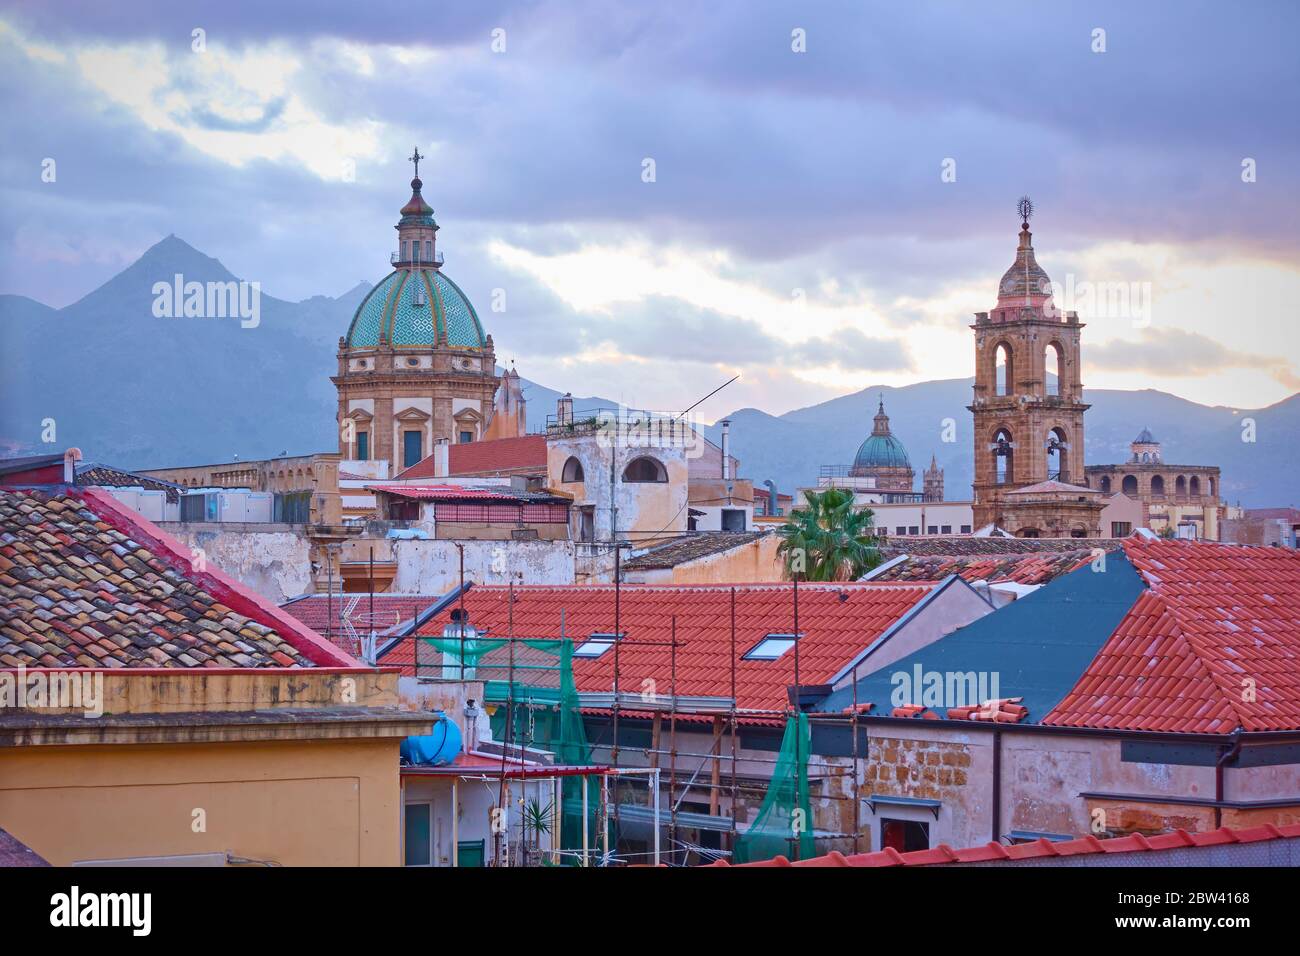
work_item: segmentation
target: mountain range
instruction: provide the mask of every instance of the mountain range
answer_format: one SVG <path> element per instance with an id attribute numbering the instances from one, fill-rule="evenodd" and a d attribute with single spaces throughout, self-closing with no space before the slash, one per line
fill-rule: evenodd
<path id="1" fill-rule="evenodd" d="M 362 281 L 342 295 L 289 302 L 263 294 L 257 328 L 243 328 L 239 319 L 161 318 L 154 316 L 154 284 L 182 274 L 187 282 L 239 282 L 224 265 L 172 235 L 147 250 L 135 263 L 75 303 L 57 310 L 22 296 L 0 295 L 0 455 L 34 454 L 77 444 L 88 458 L 130 469 L 244 460 L 333 449 L 335 397 L 329 378 L 335 371 L 337 342 L 370 286 Z M 773 480 L 784 493 L 815 482 L 821 465 L 847 466 L 871 428 L 879 397 L 883 398 L 893 431 L 907 448 L 918 479 L 933 455 L 944 472 L 948 499 L 969 498 L 972 473 L 969 404 L 973 379 L 950 379 L 893 387 L 874 387 L 780 415 L 745 407 L 730 414 L 732 447 L 744 477 Z M 1250 507 L 1290 505 L 1299 499 L 1296 475 L 1300 472 L 1300 394 L 1255 411 L 1202 405 L 1156 390 L 1087 389 L 1086 462 L 1123 462 L 1133 437 L 1146 426 L 1162 441 L 1166 462 L 1221 466 L 1223 497 Z M 524 380 L 530 431 L 542 428 L 561 392 Z M 575 410 L 615 406 L 609 399 L 575 397 Z M 1242 441 L 1247 417 L 1255 422 L 1255 442 Z M 49 418 L 57 429 L 52 443 L 41 442 Z M 952 441 L 943 442 L 945 418 L 956 423 Z M 716 424 L 706 431 L 716 443 L 721 430 Z"/>

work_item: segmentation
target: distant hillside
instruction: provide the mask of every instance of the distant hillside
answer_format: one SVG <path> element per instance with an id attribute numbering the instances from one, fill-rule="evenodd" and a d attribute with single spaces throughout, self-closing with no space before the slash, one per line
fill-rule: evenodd
<path id="1" fill-rule="evenodd" d="M 75 444 L 89 457 L 132 469 L 307 453 L 335 447 L 333 374 L 338 339 L 370 286 L 363 281 L 340 297 L 317 296 L 294 304 L 262 294 L 260 326 L 242 329 L 238 319 L 155 318 L 153 284 L 181 273 L 187 281 L 229 281 L 237 279 L 219 262 L 172 235 L 149 249 L 132 265 L 76 303 L 57 310 L 22 296 L 0 295 L 0 455 L 48 452 L 40 440 L 43 419 L 57 421 L 56 450 Z M 821 464 L 847 465 L 870 429 L 878 394 L 883 394 L 894 432 L 905 444 L 918 475 L 934 453 L 944 470 L 949 498 L 970 496 L 970 380 L 945 380 L 894 388 L 871 388 L 776 417 L 749 407 L 733 413 L 733 447 L 746 478 L 775 480 L 783 491 L 814 482 Z M 1088 390 L 1086 461 L 1097 463 L 1123 461 L 1129 440 L 1144 426 L 1154 430 L 1170 462 L 1220 465 L 1225 497 L 1252 506 L 1295 504 L 1300 498 L 1295 476 L 1300 472 L 1300 396 L 1253 412 L 1203 406 L 1157 391 Z M 524 380 L 530 430 L 541 430 L 561 392 Z M 1245 414 L 1257 420 L 1258 442 L 1242 444 L 1239 422 Z M 598 397 L 575 397 L 575 411 L 615 405 Z M 943 444 L 941 434 L 945 418 L 956 421 L 956 443 Z"/>
<path id="2" fill-rule="evenodd" d="M 732 413 L 732 447 L 745 476 L 757 481 L 772 477 L 783 492 L 815 483 L 821 464 L 848 466 L 871 429 L 879 395 L 883 395 L 893 432 L 907 448 L 920 490 L 920 474 L 934 454 L 945 475 L 945 492 L 949 499 L 969 498 L 973 474 L 970 402 L 974 379 L 929 381 L 896 388 L 874 387 L 776 417 L 749 407 Z M 1300 394 L 1260 410 L 1236 410 L 1220 406 L 1208 407 L 1156 390 L 1128 391 L 1085 388 L 1084 399 L 1093 405 L 1086 415 L 1085 463 L 1120 463 L 1128 457 L 1130 441 L 1145 426 L 1162 442 L 1165 459 L 1172 464 L 1212 464 L 1222 468 L 1222 495 L 1230 502 L 1252 507 L 1292 504 L 1300 500 L 1300 450 L 1294 437 L 1300 434 Z M 1255 419 L 1257 442 L 1243 443 L 1241 422 L 1246 416 Z M 945 418 L 956 420 L 956 441 L 947 445 L 942 439 Z M 720 430 L 715 426 L 708 435 L 716 441 Z"/>

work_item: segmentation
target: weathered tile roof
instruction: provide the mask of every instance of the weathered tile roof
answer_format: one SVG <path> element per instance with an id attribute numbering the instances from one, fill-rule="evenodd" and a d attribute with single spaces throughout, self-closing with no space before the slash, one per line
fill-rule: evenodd
<path id="1" fill-rule="evenodd" d="M 1024 584 L 1043 584 L 1086 564 L 1093 560 L 1093 552 L 1081 549 L 1067 551 L 996 555 L 907 555 L 905 560 L 886 568 L 869 579 L 877 581 L 939 581 L 954 573 L 968 581 L 984 580 L 991 582 L 1008 581 Z"/>
<path id="2" fill-rule="evenodd" d="M 672 568 L 684 563 L 724 552 L 750 543 L 772 532 L 768 531 L 748 532 L 704 532 L 679 538 L 654 548 L 623 563 L 623 568 L 630 570 L 644 570 Z"/>
<path id="3" fill-rule="evenodd" d="M 0 827 L 0 868 L 11 867 L 47 867 L 51 864 L 29 847 Z"/>
<path id="4" fill-rule="evenodd" d="M 1208 543 L 1129 539 L 1124 548 L 1149 589 L 1139 598 L 1071 690 L 1043 720 L 1048 724 L 1159 731 L 1219 733 L 1300 729 L 1300 554 L 1288 549 L 1232 546 Z"/>
<path id="5" fill-rule="evenodd" d="M 919 535 L 915 536 L 888 536 L 881 551 L 888 557 L 904 553 L 914 557 L 923 555 L 958 556 L 985 555 L 1023 555 L 1037 553 L 1102 549 L 1106 551 L 1113 551 L 1121 548 L 1125 539 L 1105 538 L 1049 538 L 979 537 L 971 535 Z"/>
<path id="6" fill-rule="evenodd" d="M 847 855 L 835 852 L 793 863 L 783 856 L 751 863 L 733 864 L 721 859 L 710 866 L 803 867 L 878 867 L 1005 863 L 1085 856 L 1133 853 L 1152 853 L 1280 840 L 1300 840 L 1300 824 L 1277 825 L 1266 824 L 1247 828 L 1223 828 L 1202 833 L 1179 829 L 1149 837 L 1133 834 L 1103 840 L 1092 836 L 1058 842 L 1041 839 L 1028 843 L 1008 845 L 992 842 L 976 847 L 957 849 L 942 843 L 932 848 L 903 853 L 891 848 L 863 854 Z M 1144 858 L 1133 862 L 1135 866 L 1158 866 L 1156 859 Z"/>
<path id="7" fill-rule="evenodd" d="M 182 488 L 177 484 L 148 476 L 139 475 L 99 463 L 91 463 L 77 468 L 76 477 L 76 484 L 83 486 L 120 487 L 140 487 L 150 490 L 160 490 L 165 492 L 168 501 L 173 503 L 178 502 Z"/>
<path id="8" fill-rule="evenodd" d="M 254 617 L 231 608 L 230 601 L 256 614 L 261 600 L 239 590 L 213 572 L 197 574 L 147 538 L 149 531 L 162 534 L 142 519 L 137 523 L 95 495 L 108 496 L 103 491 L 62 487 L 45 490 L 0 489 L 0 667 L 312 667 L 318 663 L 357 666 L 310 632 L 284 635 L 274 613 Z"/>

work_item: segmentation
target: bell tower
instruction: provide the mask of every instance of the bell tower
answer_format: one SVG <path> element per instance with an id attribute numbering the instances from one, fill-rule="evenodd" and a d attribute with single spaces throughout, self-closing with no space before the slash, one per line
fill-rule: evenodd
<path id="1" fill-rule="evenodd" d="M 974 521 L 977 528 L 992 524 L 1025 537 L 1099 534 L 1100 504 L 1084 485 L 1084 411 L 1080 373 L 1080 324 L 1077 312 L 1061 313 L 1053 302 L 1050 278 L 1036 261 L 1029 224 L 1033 203 L 1025 196 L 1017 204 L 1022 223 L 1015 261 L 1002 277 L 994 310 L 974 314 L 976 377 L 971 411 L 974 417 Z M 1084 492 L 1091 505 L 1080 510 L 1081 498 L 1069 489 Z M 1047 507 L 1057 497 L 1061 505 L 1054 513 Z"/>

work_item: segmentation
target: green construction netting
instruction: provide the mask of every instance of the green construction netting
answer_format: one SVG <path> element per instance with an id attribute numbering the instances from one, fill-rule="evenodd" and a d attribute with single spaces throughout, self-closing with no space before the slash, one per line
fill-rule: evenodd
<path id="1" fill-rule="evenodd" d="M 740 863 L 767 860 L 779 855 L 789 858 L 806 859 L 815 854 L 808 780 L 808 758 L 811 744 L 808 718 L 805 713 L 787 719 L 784 736 L 771 781 L 754 823 L 736 839 L 733 862 Z"/>
<path id="2" fill-rule="evenodd" d="M 581 716 L 572 665 L 574 643 L 569 639 L 520 639 L 513 650 L 508 650 L 509 641 L 502 639 L 446 637 L 442 638 L 420 637 L 420 642 L 442 653 L 441 670 L 443 677 L 485 681 L 485 698 L 498 706 L 490 719 L 494 739 L 519 746 L 543 749 L 554 753 L 557 765 L 591 764 L 592 752 Z M 565 776 L 561 783 L 561 832 L 559 845 L 568 864 L 579 864 L 582 847 L 583 776 Z M 601 788 L 601 776 L 588 776 L 588 849 L 594 854 L 600 843 L 598 828 Z M 535 653 L 519 653 L 523 647 Z M 508 724 L 507 711 L 513 711 Z"/>

